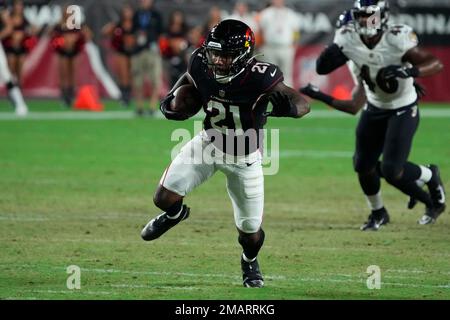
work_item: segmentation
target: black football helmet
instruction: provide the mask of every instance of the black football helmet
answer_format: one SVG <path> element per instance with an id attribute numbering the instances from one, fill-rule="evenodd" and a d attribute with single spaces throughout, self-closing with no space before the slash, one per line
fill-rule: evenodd
<path id="1" fill-rule="evenodd" d="M 386 29 L 389 16 L 389 4 L 387 0 L 355 0 L 354 6 L 352 10 L 352 14 L 355 26 L 357 31 L 360 35 L 367 36 L 371 37 L 377 35 L 381 31 Z"/>
<path id="2" fill-rule="evenodd" d="M 204 62 L 216 81 L 220 83 L 228 83 L 244 71 L 254 58 L 253 54 L 255 45 L 255 37 L 253 32 L 249 26 L 238 20 L 229 19 L 221 22 L 212 28 L 203 45 L 205 53 Z"/>

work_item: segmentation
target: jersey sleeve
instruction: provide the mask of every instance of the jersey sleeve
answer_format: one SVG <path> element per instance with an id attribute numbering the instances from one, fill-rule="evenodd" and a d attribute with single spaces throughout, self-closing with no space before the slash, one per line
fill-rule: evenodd
<path id="1" fill-rule="evenodd" d="M 194 82 L 194 84 L 197 88 L 198 77 L 199 78 L 201 70 L 202 58 L 202 53 L 203 55 L 201 48 L 199 48 L 194 51 L 191 55 L 190 59 L 189 59 L 187 71 L 190 77 Z"/>
<path id="2" fill-rule="evenodd" d="M 344 48 L 348 42 L 349 38 L 349 35 L 352 31 L 350 27 L 348 26 L 343 26 L 343 27 L 337 30 L 336 30 L 333 42 L 339 46 L 340 48 Z"/>
<path id="3" fill-rule="evenodd" d="M 284 77 L 283 73 L 278 66 L 271 64 L 270 64 L 267 69 L 263 75 L 262 80 L 262 84 L 263 92 L 265 92 L 269 91 L 279 83 L 284 81 Z M 259 69 L 257 72 L 260 71 Z"/>
<path id="4" fill-rule="evenodd" d="M 400 51 L 404 53 L 413 48 L 417 46 L 419 42 L 417 35 L 412 28 L 406 25 L 393 25 L 388 31 L 388 38 L 390 43 L 394 46 Z"/>

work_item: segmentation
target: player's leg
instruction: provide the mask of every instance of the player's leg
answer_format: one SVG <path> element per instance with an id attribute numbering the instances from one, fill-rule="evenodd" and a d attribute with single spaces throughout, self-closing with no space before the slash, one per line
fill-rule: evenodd
<path id="1" fill-rule="evenodd" d="M 120 85 L 121 95 L 121 99 L 124 105 L 128 106 L 130 102 L 131 82 L 130 61 L 130 57 L 124 54 L 118 53 L 117 52 L 116 57 Z"/>
<path id="2" fill-rule="evenodd" d="M 279 65 L 283 73 L 284 77 L 284 83 L 288 86 L 293 87 L 294 81 L 293 75 L 294 65 L 295 50 L 294 47 L 283 47 L 278 50 L 279 59 L 280 63 Z"/>
<path id="3" fill-rule="evenodd" d="M 22 83 L 22 75 L 23 67 L 25 62 L 26 56 L 25 54 L 20 54 L 17 58 L 17 80 L 20 86 Z"/>
<path id="4" fill-rule="evenodd" d="M 384 206 L 383 200 L 381 194 L 381 180 L 377 168 L 378 160 L 382 151 L 385 135 L 385 131 L 387 127 L 386 120 L 384 116 L 371 109 L 362 112 L 356 131 L 356 142 L 355 153 L 353 158 L 354 164 L 354 169 L 357 173 L 359 182 L 367 201 L 369 208 L 371 212 L 366 222 L 361 226 L 361 230 L 378 230 L 380 226 L 389 222 L 389 216 L 387 211 Z"/>
<path id="5" fill-rule="evenodd" d="M 14 81 L 10 71 L 8 65 L 7 59 L 1 42 L 0 43 L 0 80 L 7 84 L 6 85 L 8 92 L 8 94 L 14 105 L 16 114 L 19 116 L 25 116 L 28 112 L 28 108 L 24 100 L 21 92 L 19 88 Z"/>
<path id="6" fill-rule="evenodd" d="M 180 222 L 188 218 L 190 210 L 183 202 L 184 197 L 194 189 L 214 174 L 216 167 L 212 164 L 208 164 L 197 160 L 202 156 L 197 153 L 203 151 L 204 142 L 199 134 L 187 144 L 176 157 L 165 171 L 161 179 L 154 196 L 154 204 L 163 212 L 149 222 L 143 229 L 141 233 L 142 238 L 148 241 L 156 239 Z"/>
<path id="7" fill-rule="evenodd" d="M 151 66 L 152 91 L 151 96 L 149 109 L 152 115 L 153 115 L 156 110 L 159 99 L 159 96 L 162 84 L 162 59 L 159 52 L 151 52 L 149 55 Z"/>
<path id="8" fill-rule="evenodd" d="M 144 58 L 145 52 L 141 52 L 132 57 L 132 66 L 133 88 L 134 94 L 136 102 L 136 113 L 139 117 L 144 115 L 143 96 L 144 98 L 144 74 L 142 70 L 144 62 L 145 56 Z"/>
<path id="9" fill-rule="evenodd" d="M 70 57 L 61 53 L 59 53 L 58 61 L 59 71 L 59 77 L 61 94 L 61 98 L 64 103 L 65 107 L 71 107 L 72 101 L 70 85 Z"/>
<path id="10" fill-rule="evenodd" d="M 238 165 L 225 165 L 221 168 L 227 176 L 227 189 L 233 205 L 235 222 L 239 234 L 238 240 L 243 250 L 241 257 L 241 268 L 243 276 L 243 285 L 247 287 L 263 287 L 264 281 L 258 263 L 257 256 L 264 242 L 265 234 L 261 227 L 263 214 L 264 200 L 264 180 L 260 158 L 250 166 L 246 164 Z"/>
<path id="11" fill-rule="evenodd" d="M 433 173 L 430 169 L 407 161 L 412 145 L 413 138 L 419 123 L 419 115 L 417 107 L 412 107 L 406 112 L 399 115 L 396 112 L 389 121 L 385 147 L 383 153 L 383 161 L 381 165 L 381 169 L 386 180 L 388 182 L 404 193 L 426 205 L 426 213 L 419 223 L 424 224 L 432 223 L 445 208 L 445 204 L 435 203 L 429 193 L 425 191 L 418 185 L 417 181 L 424 181 L 431 186 L 430 190 L 433 190 L 441 184 L 438 171 L 436 171 L 432 180 Z"/>

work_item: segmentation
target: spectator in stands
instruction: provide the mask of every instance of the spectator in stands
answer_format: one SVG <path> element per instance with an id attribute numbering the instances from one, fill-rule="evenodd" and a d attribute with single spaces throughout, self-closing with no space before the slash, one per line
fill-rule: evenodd
<path id="1" fill-rule="evenodd" d="M 133 26 L 134 8 L 129 4 L 125 4 L 121 10 L 119 22 L 111 22 L 104 26 L 102 30 L 102 34 L 110 38 L 112 47 L 116 52 L 116 56 L 115 58 L 122 97 L 122 102 L 125 106 L 129 106 L 131 99 L 132 86 L 131 67 L 131 57 L 136 53 L 137 47 L 136 38 L 133 32 Z"/>
<path id="2" fill-rule="evenodd" d="M 204 41 L 202 31 L 203 33 L 203 28 L 200 26 L 195 26 L 188 31 L 187 38 L 188 42 L 188 46 L 185 53 L 186 64 L 187 64 L 192 53 L 198 48 L 202 46 L 203 42 Z"/>
<path id="3" fill-rule="evenodd" d="M 75 21 L 82 18 L 77 16 L 74 20 L 66 5 L 63 9 L 61 22 L 55 26 L 52 33 L 52 45 L 59 57 L 59 72 L 61 93 L 63 102 L 67 107 L 71 107 L 74 99 L 75 91 L 75 73 L 76 59 L 84 47 L 85 43 L 92 38 L 92 33 L 88 27 L 80 21 Z"/>
<path id="4" fill-rule="evenodd" d="M 9 21 L 9 15 L 8 11 L 3 9 L 2 4 L 0 4 L 0 84 L 5 84 L 8 92 L 8 95 L 13 104 L 15 108 L 15 111 L 18 116 L 26 116 L 28 113 L 28 108 L 23 98 L 22 93 L 20 89 L 17 85 L 10 72 L 5 52 L 4 51 L 2 43 L 2 40 L 6 38 L 13 32 L 12 25 Z"/>
<path id="5" fill-rule="evenodd" d="M 168 27 L 163 39 L 160 43 L 163 56 L 168 64 L 168 69 L 170 84 L 171 88 L 179 78 L 185 71 L 187 67 L 185 56 L 185 52 L 188 47 L 187 32 L 188 28 L 185 21 L 185 16 L 182 10 L 176 10 L 170 13 Z"/>
<path id="6" fill-rule="evenodd" d="M 11 25 L 11 34 L 3 40 L 3 46 L 7 57 L 9 68 L 13 76 L 19 85 L 21 84 L 21 79 L 22 69 L 26 56 L 35 45 L 37 42 L 37 38 L 33 36 L 35 30 L 32 27 L 24 15 L 24 4 L 22 0 L 15 0 L 13 3 L 12 9 L 9 15 L 9 22 Z"/>
<path id="7" fill-rule="evenodd" d="M 255 18 L 255 15 L 249 12 L 249 8 L 247 3 L 244 1 L 237 1 L 235 4 L 232 14 L 227 17 L 227 19 L 233 19 L 241 21 L 248 25 L 252 30 L 258 29 L 257 28 L 256 22 Z"/>
<path id="8" fill-rule="evenodd" d="M 202 35 L 203 33 L 203 38 L 207 38 L 206 37 L 214 26 L 216 26 L 221 20 L 222 22 L 222 12 L 220 8 L 215 5 L 210 8 L 210 9 L 207 22 L 206 23 L 203 28 Z"/>
<path id="9" fill-rule="evenodd" d="M 132 59 L 132 70 L 133 82 L 137 104 L 137 108 L 136 112 L 138 116 L 143 116 L 145 112 L 144 105 L 144 82 L 148 74 L 152 83 L 152 92 L 148 112 L 152 115 L 155 111 L 158 104 L 160 90 L 162 83 L 162 60 L 159 48 L 159 38 L 162 32 L 162 18 L 160 13 L 153 7 L 154 3 L 153 0 L 140 0 L 140 9 L 135 13 L 133 21 L 133 27 L 137 40 L 137 52 Z"/>
<path id="10" fill-rule="evenodd" d="M 262 59 L 279 66 L 284 75 L 286 85 L 293 86 L 293 69 L 295 50 L 296 37 L 299 33 L 300 23 L 299 16 L 291 9 L 284 5 L 284 0 L 272 0 L 270 6 L 261 12 L 259 22 L 259 31 L 263 38 L 263 45 L 260 51 L 265 55 Z"/>

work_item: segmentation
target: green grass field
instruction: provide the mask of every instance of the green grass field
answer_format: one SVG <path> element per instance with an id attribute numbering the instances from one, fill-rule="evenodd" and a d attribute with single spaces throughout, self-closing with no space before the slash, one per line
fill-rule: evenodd
<path id="1" fill-rule="evenodd" d="M 5 100 L 0 101 L 0 299 L 291 299 L 450 299 L 450 216 L 447 210 L 434 225 L 420 226 L 416 223 L 425 209 L 420 205 L 412 211 L 406 209 L 407 197 L 383 182 L 383 195 L 393 223 L 377 232 L 360 232 L 359 227 L 369 212 L 352 167 L 354 132 L 357 118 L 331 111 L 314 104 L 312 113 L 303 119 L 269 119 L 268 128 L 280 128 L 281 157 L 279 174 L 265 178 L 265 208 L 264 225 L 266 241 L 258 259 L 267 282 L 264 289 L 247 289 L 242 287 L 239 260 L 240 253 L 231 205 L 226 192 L 224 175 L 220 172 L 185 199 L 191 210 L 191 217 L 156 241 L 147 243 L 140 239 L 140 228 L 159 212 L 152 203 L 153 192 L 170 158 L 171 148 L 177 143 L 169 141 L 171 132 L 181 126 L 193 130 L 193 120 L 180 123 L 148 118 L 137 120 L 112 103 L 106 109 L 121 116 L 100 118 L 102 114 L 93 114 L 91 119 L 83 114 L 64 111 L 53 101 L 36 101 L 32 103 L 32 116 L 27 120 L 15 120 Z M 450 105 L 422 105 L 423 115 L 410 160 L 419 163 L 438 163 L 447 187 L 450 191 Z M 66 267 L 77 264 L 81 269 L 81 290 L 68 290 Z M 366 268 L 377 264 L 381 269 L 381 290 L 368 290 Z"/>

